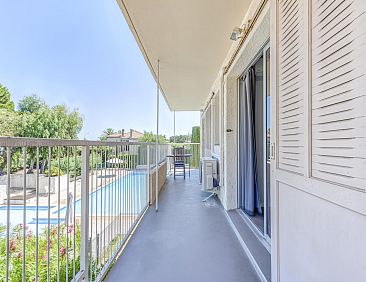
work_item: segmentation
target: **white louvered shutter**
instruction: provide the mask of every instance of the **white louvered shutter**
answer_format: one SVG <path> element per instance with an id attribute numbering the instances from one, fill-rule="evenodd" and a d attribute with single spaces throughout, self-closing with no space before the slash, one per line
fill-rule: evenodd
<path id="1" fill-rule="evenodd" d="M 304 21 L 304 0 L 293 1 L 289 0 L 284 0 L 279 2 L 279 50 L 278 59 L 279 67 L 278 88 L 279 86 L 278 109 L 278 168 L 304 175 L 304 103 L 305 87 L 304 75 L 306 71 L 306 66 L 305 59 L 306 49 Z"/>
<path id="2" fill-rule="evenodd" d="M 320 1 L 312 1 L 312 116 L 312 175 L 321 179 L 349 186 L 364 191 L 366 184 L 366 73 L 366 1 L 362 0 L 349 1 L 341 0 L 328 1 L 322 0 Z"/>

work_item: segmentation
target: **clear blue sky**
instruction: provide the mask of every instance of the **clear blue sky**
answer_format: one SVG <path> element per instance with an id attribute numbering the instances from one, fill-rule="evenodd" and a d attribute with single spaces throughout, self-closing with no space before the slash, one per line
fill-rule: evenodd
<path id="1" fill-rule="evenodd" d="M 66 103 L 70 108 L 78 108 L 84 117 L 84 127 L 79 138 L 96 139 L 106 127 L 156 131 L 156 86 L 148 68 L 115 0 L 73 0 L 56 1 L 52 0 L 12 1 L 1 0 L 0 5 L 1 14 L 0 21 L 0 82 L 10 90 L 13 99 L 16 103 L 25 96 L 35 92 L 50 104 Z M 192 125 L 199 125 L 199 112 L 176 112 L 176 134 L 184 134 L 191 131 Z M 160 129 L 162 133 L 168 136 L 173 135 L 173 116 L 161 95 Z"/>

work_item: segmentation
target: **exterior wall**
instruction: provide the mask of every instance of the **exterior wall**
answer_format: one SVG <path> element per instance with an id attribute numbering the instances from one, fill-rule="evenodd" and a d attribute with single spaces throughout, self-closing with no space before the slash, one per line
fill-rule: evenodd
<path id="1" fill-rule="evenodd" d="M 272 281 L 364 281 L 366 276 L 366 197 L 366 193 L 360 189 L 350 189 L 346 180 L 346 184 L 317 178 L 312 175 L 312 141 L 310 85 L 314 83 L 309 70 L 311 63 L 307 49 L 311 43 L 311 23 L 309 12 L 312 7 L 307 7 L 308 0 L 297 0 L 303 9 L 304 28 L 301 32 L 303 39 L 299 47 L 304 53 L 304 72 L 301 78 L 304 82 L 304 98 L 302 121 L 304 126 L 302 130 L 304 153 L 301 159 L 303 172 L 299 173 L 290 172 L 282 168 L 278 160 L 279 134 L 279 100 L 282 94 L 279 88 L 278 77 L 279 73 L 278 52 L 279 45 L 278 38 L 279 34 L 277 23 L 279 22 L 277 4 L 282 1 L 270 0 L 262 12 L 249 36 L 244 43 L 231 67 L 225 76 L 221 70 L 212 88 L 212 90 L 220 89 L 222 94 L 221 104 L 222 117 L 220 161 L 222 174 L 219 198 L 226 209 L 237 209 L 237 167 L 238 93 L 237 80 L 270 37 L 271 63 L 271 141 L 276 147 L 275 157 L 271 162 L 271 210 L 272 234 L 271 245 Z M 356 130 L 364 130 L 364 123 L 355 123 Z M 365 156 L 366 148 L 363 146 L 358 149 L 359 155 Z M 364 78 L 358 86 L 365 90 L 366 82 Z M 365 4 L 360 4 L 360 9 L 365 9 Z M 364 110 L 360 115 L 365 115 Z M 226 59 L 223 66 L 227 64 Z"/>
<path id="2" fill-rule="evenodd" d="M 121 138 L 117 137 L 107 137 L 106 141 L 111 142 L 120 142 L 121 140 Z"/>
<path id="3" fill-rule="evenodd" d="M 219 198 L 224 206 L 227 210 L 237 208 L 237 101 L 237 78 L 244 70 L 246 66 L 257 53 L 261 46 L 256 45 L 259 41 L 265 43 L 269 37 L 269 28 L 264 24 L 262 24 L 261 32 L 255 33 L 256 37 L 262 37 L 260 41 L 252 40 L 252 45 L 247 48 L 246 42 L 238 53 L 243 55 L 239 55 L 241 62 L 232 64 L 238 68 L 223 76 L 224 70 L 236 48 L 236 41 L 229 51 L 222 65 L 222 68 L 217 76 L 205 103 L 205 110 L 201 112 L 201 143 L 202 149 L 201 151 L 203 156 L 211 156 L 214 152 L 212 149 L 214 145 L 212 139 L 212 135 L 209 135 L 209 141 L 204 139 L 207 134 L 207 127 L 211 131 L 212 125 L 212 119 L 208 126 L 207 121 L 206 111 L 208 107 L 212 102 L 213 94 L 220 93 L 219 99 L 220 107 L 220 139 L 219 154 L 213 154 L 219 158 L 220 168 L 220 185 Z M 252 0 L 251 4 L 246 15 L 243 16 L 242 25 L 252 18 L 258 7 L 264 1 L 260 0 Z M 269 25 L 269 14 L 268 16 L 269 5 L 267 5 L 266 12 L 262 13 L 261 18 L 258 22 L 262 22 L 265 14 L 267 14 L 266 19 Z M 210 150 L 204 150 L 210 145 Z M 253 31 L 250 36 L 253 36 Z M 208 141 L 211 144 L 207 145 Z M 258 24 L 255 28 L 257 30 Z"/>
<path id="4" fill-rule="evenodd" d="M 237 178 L 238 168 L 237 164 L 238 160 L 238 100 L 238 87 L 237 82 L 238 78 L 248 66 L 262 48 L 268 42 L 270 35 L 270 31 L 269 27 L 270 23 L 269 5 L 267 5 L 261 15 L 251 34 L 239 52 L 237 58 L 232 67 L 225 76 L 221 85 L 223 92 L 222 106 L 223 112 L 222 143 L 221 155 L 222 171 L 222 184 L 219 197 L 224 207 L 228 210 L 237 208 Z"/>
<path id="5" fill-rule="evenodd" d="M 224 126 L 229 132 L 224 132 L 224 150 L 225 158 L 223 162 L 223 186 L 221 190 L 220 198 L 224 207 L 228 210 L 237 208 L 237 134 L 238 127 L 237 124 L 237 108 L 238 102 L 237 98 L 236 79 L 235 77 L 225 77 L 224 86 Z"/>

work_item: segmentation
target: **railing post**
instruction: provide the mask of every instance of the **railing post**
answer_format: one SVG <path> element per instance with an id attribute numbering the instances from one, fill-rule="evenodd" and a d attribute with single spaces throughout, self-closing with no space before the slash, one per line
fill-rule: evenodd
<path id="1" fill-rule="evenodd" d="M 7 147 L 7 159 L 6 157 L 7 165 L 7 180 L 6 187 L 7 209 L 7 213 L 6 234 L 6 281 L 9 281 L 10 261 L 9 263 L 10 255 L 10 205 L 10 199 L 11 193 L 10 195 L 11 181 L 11 147 Z M 39 261 L 35 262 L 38 263 L 38 262 Z"/>
<path id="2" fill-rule="evenodd" d="M 150 196 L 150 146 L 151 145 L 147 144 L 147 201 L 149 206 L 151 205 Z"/>
<path id="3" fill-rule="evenodd" d="M 156 95 L 157 101 L 157 105 L 156 103 L 157 108 L 156 115 L 157 119 L 156 130 L 156 165 L 155 169 L 156 173 L 155 178 L 155 186 L 156 184 L 155 191 L 155 201 L 156 213 L 158 210 L 158 202 L 159 186 L 158 188 L 159 166 L 160 157 L 159 154 L 159 104 L 160 84 L 160 61 L 158 58 L 157 67 L 157 97 Z"/>
<path id="4" fill-rule="evenodd" d="M 99 232 L 96 237 L 96 264 L 98 268 L 99 266 L 99 255 L 100 244 L 99 240 L 100 240 Z"/>
<path id="5" fill-rule="evenodd" d="M 82 153 L 81 176 L 81 235 L 80 233 L 81 239 L 81 246 L 80 263 L 82 274 L 82 280 L 87 281 L 89 280 L 88 276 L 89 250 L 88 251 L 89 235 L 89 190 L 89 156 L 90 154 L 89 145 L 82 146 Z"/>
<path id="6" fill-rule="evenodd" d="M 156 148 L 156 155 L 155 172 L 155 208 L 157 212 L 158 210 L 158 206 L 159 188 L 159 169 L 160 155 L 159 157 L 160 152 L 159 151 L 159 146 L 157 141 Z"/>

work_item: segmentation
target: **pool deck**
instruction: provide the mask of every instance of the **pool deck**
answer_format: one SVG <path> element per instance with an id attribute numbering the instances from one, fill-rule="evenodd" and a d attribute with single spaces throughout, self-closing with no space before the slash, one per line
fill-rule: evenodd
<path id="1" fill-rule="evenodd" d="M 94 174 L 90 174 L 90 178 L 89 183 L 94 185 L 90 189 L 90 193 L 100 189 L 111 182 L 115 180 L 118 175 L 125 176 L 132 172 L 131 171 L 122 169 L 118 172 L 118 169 L 103 169 L 103 171 L 94 171 Z M 67 203 L 67 175 L 61 175 L 60 178 L 60 208 L 64 207 Z M 27 206 L 36 206 L 36 194 L 35 189 L 27 189 Z M 57 190 L 50 194 L 50 206 L 58 206 L 58 187 L 51 187 L 51 189 Z M 76 201 L 80 199 L 81 193 L 81 179 L 77 177 L 76 182 L 76 188 L 75 186 L 76 194 L 73 196 Z M 18 191 L 12 193 L 11 198 L 19 198 L 19 204 L 13 204 L 16 205 L 23 205 L 23 193 L 22 189 L 15 189 Z M 2 192 L 0 195 L 0 205 L 6 205 L 6 185 L 0 185 L 0 189 Z M 39 206 L 48 206 L 48 193 L 44 194 L 39 194 Z M 74 178 L 70 177 L 69 182 L 69 191 L 74 194 L 74 187 L 75 183 Z M 56 183 L 58 183 L 57 177 L 52 177 L 56 179 Z M 48 178 L 48 177 L 41 175 L 39 176 L 42 177 Z"/>
<path id="2" fill-rule="evenodd" d="M 59 222 L 57 210 L 59 206 L 61 211 L 64 209 L 67 203 L 67 190 L 69 187 L 69 192 L 74 193 L 74 186 L 76 193 L 75 201 L 79 201 L 81 194 L 81 182 L 80 178 L 76 178 L 76 186 L 74 179 L 70 177 L 69 181 L 69 185 L 67 185 L 67 175 L 62 175 L 60 178 L 60 192 L 58 192 L 58 187 L 54 188 L 56 191 L 49 196 L 51 209 L 50 210 L 50 224 L 56 224 Z M 130 174 L 131 170 L 120 169 L 119 172 L 116 168 L 112 169 L 107 168 L 107 169 L 100 170 L 90 174 L 89 182 L 91 186 L 89 193 L 98 191 L 110 183 L 118 179 L 118 176 L 124 177 Z M 26 204 L 27 210 L 31 209 L 31 211 L 27 213 L 27 223 L 31 224 L 35 217 L 35 207 L 37 206 L 35 189 L 27 189 Z M 48 224 L 48 194 L 40 194 L 38 206 L 40 207 L 38 217 L 41 225 Z M 18 189 L 16 194 L 12 194 L 11 198 L 17 196 L 19 199 L 18 203 L 9 205 L 12 208 L 23 208 L 23 189 Z M 0 195 L 0 207 L 6 208 L 6 185 L 0 185 L 0 189 L 2 192 Z M 22 210 L 16 214 L 14 214 L 14 209 L 10 215 L 17 219 L 11 225 L 15 225 L 23 222 Z M 60 212 L 60 222 L 63 222 L 64 218 L 64 212 Z M 76 215 L 76 222 L 80 222 L 79 215 Z M 109 221 L 108 216 L 103 218 L 107 218 L 107 222 Z M 58 193 L 60 193 L 60 200 L 58 197 Z M 28 193 L 32 190 L 32 194 Z M 57 177 L 54 177 L 58 182 Z"/>

